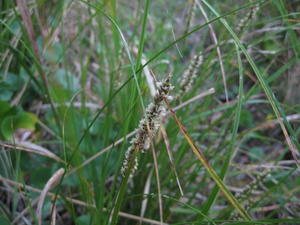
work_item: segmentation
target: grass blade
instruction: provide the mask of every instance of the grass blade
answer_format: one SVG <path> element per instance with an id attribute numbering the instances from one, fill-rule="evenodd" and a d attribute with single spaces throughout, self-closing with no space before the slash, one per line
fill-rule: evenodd
<path id="1" fill-rule="evenodd" d="M 184 137 L 201 163 L 205 168 L 208 172 L 211 177 L 222 191 L 228 200 L 236 209 L 242 217 L 246 220 L 251 220 L 251 218 L 248 214 L 239 203 L 237 200 L 227 188 L 223 182 L 212 167 L 209 164 L 205 157 L 201 151 L 195 144 L 185 128 L 180 121 L 173 110 L 170 106 L 168 102 L 165 99 L 165 104 L 166 104 L 178 126 Z"/>

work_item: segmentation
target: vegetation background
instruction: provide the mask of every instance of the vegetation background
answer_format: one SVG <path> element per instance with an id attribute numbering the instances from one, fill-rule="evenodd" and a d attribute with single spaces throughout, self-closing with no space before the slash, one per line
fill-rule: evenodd
<path id="1" fill-rule="evenodd" d="M 176 1 L 152 0 L 48 0 L 17 0 L 13 1 L 1 0 L 0 5 L 0 199 L 0 224 L 81 224 L 266 224 L 300 224 L 299 132 L 300 108 L 300 0 L 263 0 L 259 1 L 215 0 L 180 0 Z M 160 127 L 155 134 L 150 134 L 151 144 L 149 149 L 136 152 L 137 168 L 134 173 L 129 167 L 122 176 L 122 167 L 126 152 L 140 122 L 153 99 L 156 91 L 170 73 L 173 87 L 169 94 L 174 100 L 164 99 L 165 115 L 157 118 L 156 125 Z"/>

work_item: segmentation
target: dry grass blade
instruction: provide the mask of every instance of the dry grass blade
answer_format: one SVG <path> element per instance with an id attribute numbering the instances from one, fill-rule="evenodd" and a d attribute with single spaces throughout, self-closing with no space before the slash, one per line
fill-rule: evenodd
<path id="1" fill-rule="evenodd" d="M 183 192 L 179 179 L 178 174 L 176 170 L 172 153 L 170 146 L 169 140 L 165 129 L 163 125 L 161 125 L 161 130 L 160 128 L 165 144 L 169 159 L 170 160 L 172 169 L 175 175 L 177 184 L 180 191 L 182 197 L 184 195 Z"/>
<path id="2" fill-rule="evenodd" d="M 195 96 L 181 104 L 175 107 L 174 107 L 173 111 L 176 111 L 195 101 L 204 97 L 215 93 L 215 89 L 213 88 L 212 88 L 208 89 L 208 90 L 201 93 Z"/>
<path id="3" fill-rule="evenodd" d="M 17 150 L 29 152 L 41 155 L 46 157 L 51 158 L 59 162 L 64 163 L 65 163 L 64 160 L 63 160 L 47 149 L 43 147 L 30 142 L 17 142 L 18 145 L 13 145 L 0 142 L 0 146 L 11 149 L 12 150 Z"/>
<path id="4" fill-rule="evenodd" d="M 141 217 L 130 214 L 123 212 L 119 212 L 119 215 L 123 217 L 138 221 L 142 221 L 142 222 L 151 224 L 156 225 L 169 225 L 166 223 L 162 223 L 158 221 L 146 218 L 141 218 Z"/>
<path id="5" fill-rule="evenodd" d="M 289 170 L 293 170 L 294 168 L 287 165 L 290 165 L 295 164 L 294 160 L 282 160 L 284 161 L 274 162 L 269 162 L 261 164 L 249 164 L 246 166 L 242 164 L 232 164 L 232 166 L 237 168 L 241 170 L 246 173 L 251 171 L 252 170 L 256 170 L 264 168 L 269 169 L 276 169 Z M 299 174 L 300 170 L 298 168 L 295 172 L 298 172 Z"/>
<path id="6" fill-rule="evenodd" d="M 143 198 L 141 209 L 140 217 L 143 218 L 147 207 L 148 201 L 147 195 L 150 193 L 151 182 L 152 172 L 153 174 L 153 170 L 152 168 L 148 176 L 144 189 L 143 194 L 146 196 L 144 200 Z M 142 223 L 142 221 L 139 222 Z"/>
<path id="7" fill-rule="evenodd" d="M 237 200 L 228 189 L 223 182 L 219 177 L 215 171 L 209 164 L 202 152 L 195 144 L 192 139 L 189 135 L 186 129 L 182 124 L 169 104 L 165 98 L 164 101 L 167 107 L 170 111 L 180 130 L 195 154 L 201 163 L 205 168 L 207 170 L 211 177 L 219 187 L 222 191 L 231 204 L 232 204 L 243 218 L 248 221 L 251 221 L 251 218 L 241 205 L 239 203 Z"/>
<path id="8" fill-rule="evenodd" d="M 158 194 L 158 198 L 160 218 L 160 224 L 163 224 L 163 208 L 162 204 L 161 189 L 159 174 L 158 165 L 157 159 L 155 151 L 153 144 L 151 144 L 151 149 L 153 157 L 155 171 L 157 183 Z"/>
<path id="9" fill-rule="evenodd" d="M 14 106 L 18 105 L 27 88 L 29 83 L 29 79 L 27 80 L 26 81 L 23 86 L 19 93 L 17 94 L 15 98 L 11 101 L 11 105 Z"/>
<path id="10" fill-rule="evenodd" d="M 272 120 L 271 120 L 264 123 L 250 130 L 253 131 L 260 130 L 264 129 L 271 128 L 283 121 L 283 118 L 278 119 Z M 286 116 L 286 120 L 289 121 L 291 121 L 300 120 L 300 114 L 294 114 L 292 115 Z"/>
<path id="11" fill-rule="evenodd" d="M 16 0 L 16 2 L 24 24 L 28 34 L 30 40 L 34 51 L 34 53 L 38 60 L 41 62 L 41 58 L 39 53 L 38 46 L 36 42 L 35 34 L 34 31 L 30 14 L 30 12 L 26 4 L 26 1 L 24 0 Z"/>
<path id="12" fill-rule="evenodd" d="M 83 105 L 81 102 L 72 102 L 74 103 L 64 102 L 66 103 L 58 104 L 54 104 L 54 106 L 55 108 L 63 106 L 69 107 L 73 106 L 71 107 L 79 108 L 83 107 Z M 92 110 L 98 110 L 102 107 L 101 106 L 100 104 L 96 104 L 91 102 L 86 102 L 84 105 L 84 107 L 88 108 Z M 40 106 L 39 105 L 35 106 L 32 107 L 32 110 L 47 110 L 52 106 L 49 104 L 44 104 Z"/>
<path id="13" fill-rule="evenodd" d="M 53 212 L 52 210 L 51 221 L 50 225 L 56 225 L 56 220 L 57 208 L 55 202 L 56 201 L 53 201 L 53 205 L 54 203 L 55 205 L 52 206 Z"/>
<path id="14" fill-rule="evenodd" d="M 59 183 L 65 171 L 63 168 L 61 168 L 49 179 L 41 193 L 36 212 L 37 220 L 38 220 L 38 224 L 41 225 L 42 223 L 42 210 L 47 193 Z"/>
<path id="15" fill-rule="evenodd" d="M 169 225 L 166 223 L 162 223 L 162 224 L 158 221 L 146 218 L 142 218 L 138 216 L 123 212 L 119 212 L 119 215 L 126 218 L 138 221 L 141 221 L 145 223 L 156 225 Z M 42 190 L 32 187 L 28 185 L 24 185 L 24 184 L 9 180 L 0 176 L 0 181 L 13 185 L 20 188 L 24 188 L 29 191 L 40 193 L 42 193 Z M 64 199 L 71 203 L 76 204 L 76 205 L 91 208 L 96 208 L 96 206 L 79 200 L 67 197 L 64 197 Z M 54 193 L 48 192 L 47 191 L 46 195 L 52 197 L 56 196 Z M 59 195 L 57 195 L 58 198 L 63 198 Z"/>
<path id="16" fill-rule="evenodd" d="M 154 97 L 156 92 L 155 84 L 154 84 L 155 82 L 152 75 L 151 76 L 151 72 L 150 69 L 148 65 L 146 65 L 143 69 L 144 74 L 146 78 L 147 83 L 150 91 L 151 96 Z M 141 62 L 142 66 L 143 65 L 147 63 L 147 59 L 142 55 Z M 136 55 L 138 55 L 138 50 L 135 46 L 133 49 L 133 50 Z"/>

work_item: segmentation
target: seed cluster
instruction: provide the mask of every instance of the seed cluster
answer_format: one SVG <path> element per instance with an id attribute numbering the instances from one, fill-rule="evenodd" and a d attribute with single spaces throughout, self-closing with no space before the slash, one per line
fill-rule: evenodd
<path id="1" fill-rule="evenodd" d="M 254 180 L 246 186 L 242 192 L 236 194 L 236 198 L 243 200 L 247 199 L 251 193 L 259 188 L 259 186 L 263 187 L 263 183 L 264 179 L 268 177 L 271 171 L 267 170 L 263 172 L 260 172 L 262 173 L 256 175 Z"/>
<path id="2" fill-rule="evenodd" d="M 124 177 L 130 162 L 134 163 L 130 172 L 131 177 L 137 169 L 138 161 L 136 153 L 143 152 L 148 149 L 149 149 L 152 138 L 153 138 L 160 126 L 160 122 L 161 118 L 165 115 L 166 109 L 162 103 L 164 99 L 171 100 L 172 97 L 168 95 L 169 91 L 173 89 L 173 87 L 170 83 L 170 75 L 162 82 L 156 82 L 157 91 L 154 97 L 154 102 L 149 104 L 146 110 L 144 118 L 140 121 L 137 129 L 137 133 L 135 137 L 130 141 L 130 146 L 125 155 L 125 159 L 121 171 Z"/>
<path id="3" fill-rule="evenodd" d="M 236 194 L 235 197 L 241 202 L 245 202 L 243 203 L 245 210 L 249 210 L 254 203 L 255 203 L 251 198 L 251 194 L 259 189 L 259 187 L 264 187 L 263 183 L 265 179 L 269 176 L 270 176 L 270 170 L 268 169 L 265 171 L 261 172 L 261 173 L 256 175 L 254 180 L 246 186 L 242 192 Z M 235 213 L 231 218 L 232 219 L 239 219 L 240 217 L 240 215 Z"/>
<path id="4" fill-rule="evenodd" d="M 244 28 L 248 26 L 251 20 L 254 19 L 257 13 L 260 8 L 260 6 L 261 5 L 257 4 L 250 8 L 252 9 L 247 13 L 245 17 L 241 19 L 237 27 L 237 33 L 241 33 L 244 29 Z"/>
<path id="5" fill-rule="evenodd" d="M 195 16 L 196 4 L 195 0 L 191 0 L 190 6 L 187 14 L 186 20 L 186 24 L 185 28 L 186 26 L 184 33 L 187 33 L 189 30 L 193 22 L 194 16 Z"/>
<path id="6" fill-rule="evenodd" d="M 191 89 L 195 79 L 196 78 L 198 69 L 203 62 L 203 58 L 202 53 L 198 53 L 200 54 L 194 56 L 189 66 L 185 71 L 180 82 L 180 89 L 179 93 L 176 97 L 176 100 Z"/>

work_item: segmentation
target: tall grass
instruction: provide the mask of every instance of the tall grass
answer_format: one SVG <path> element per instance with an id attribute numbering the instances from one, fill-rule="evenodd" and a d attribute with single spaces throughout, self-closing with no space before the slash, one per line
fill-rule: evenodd
<path id="1" fill-rule="evenodd" d="M 300 224 L 299 211 L 298 164 L 299 152 L 299 105 L 297 85 L 291 85 L 290 79 L 300 83 L 298 75 L 299 67 L 299 5 L 296 1 L 268 0 L 243 2 L 234 0 L 216 1 L 197 0 L 189 1 L 115 1 L 27 1 L 1 1 L 0 28 L 0 124 L 1 145 L 0 158 L 0 224 L 209 224 Z M 156 91 L 160 84 L 170 74 L 174 88 L 169 94 L 175 97 L 173 102 L 163 96 L 160 101 L 167 109 L 166 115 L 158 117 L 154 125 L 158 130 L 152 134 L 148 105 L 157 101 Z M 140 137 L 139 124 L 144 126 L 144 135 L 150 135 L 149 150 L 142 154 L 140 149 L 134 152 L 134 157 L 125 156 L 133 136 Z M 188 78 L 188 88 L 183 86 L 183 81 Z M 294 93 L 295 99 L 287 100 Z"/>

